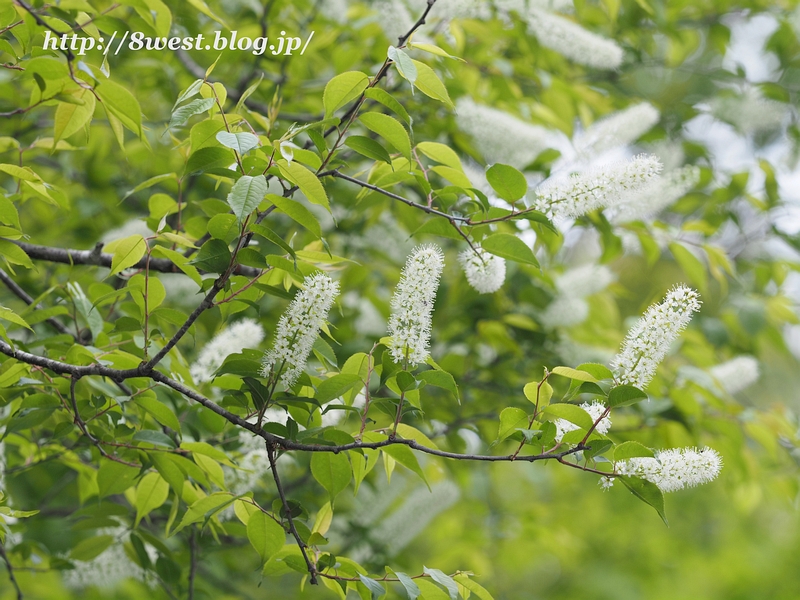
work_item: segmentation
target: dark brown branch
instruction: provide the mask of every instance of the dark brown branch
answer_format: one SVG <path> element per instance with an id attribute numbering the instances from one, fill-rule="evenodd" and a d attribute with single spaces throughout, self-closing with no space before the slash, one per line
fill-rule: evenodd
<path id="1" fill-rule="evenodd" d="M 284 492 L 277 469 L 275 456 L 276 450 L 275 445 L 267 443 L 267 448 L 268 456 L 272 473 L 289 526 L 290 532 L 295 539 L 303 557 L 306 563 L 310 578 L 310 582 L 313 586 L 318 584 L 316 567 L 309 558 L 306 550 L 307 545 L 301 538 L 295 526 L 290 507 Z"/>
<path id="2" fill-rule="evenodd" d="M 33 259 L 66 264 L 92 265 L 110 268 L 114 257 L 110 254 L 102 253 L 102 245 L 98 244 L 93 250 L 81 250 L 57 248 L 32 244 L 24 242 L 9 240 L 16 244 L 25 251 L 28 256 Z M 149 267 L 151 271 L 170 273 L 178 273 L 182 272 L 169 259 L 151 258 Z M 259 269 L 238 264 L 233 274 L 255 277 L 260 273 Z M 140 261 L 130 267 L 136 269 L 144 269 L 147 261 L 144 256 Z"/>
<path id="3" fill-rule="evenodd" d="M 32 297 L 7 274 L 4 270 L 0 269 L 0 280 L 16 295 L 27 304 L 32 306 L 34 302 L 34 298 Z M 52 317 L 45 319 L 45 321 L 61 334 L 70 335 L 77 343 L 81 343 L 80 339 L 67 328 L 64 324 Z M 38 304 L 33 307 L 38 310 L 45 310 L 42 305 Z"/>
<path id="4" fill-rule="evenodd" d="M 346 175 L 335 169 L 319 173 L 319 177 L 329 176 L 343 179 L 367 189 L 377 192 L 395 200 L 402 202 L 407 205 L 427 213 L 444 218 L 451 222 L 461 222 L 465 223 L 469 220 L 466 217 L 454 216 L 408 199 L 384 189 L 350 176 Z"/>

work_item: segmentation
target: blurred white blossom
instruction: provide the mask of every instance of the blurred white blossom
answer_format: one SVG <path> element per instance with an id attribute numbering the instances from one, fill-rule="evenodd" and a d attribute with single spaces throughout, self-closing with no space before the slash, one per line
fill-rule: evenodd
<path id="1" fill-rule="evenodd" d="M 563 177 L 555 177 L 544 182 L 535 192 L 536 196 L 533 205 L 538 210 L 554 217 L 578 217 L 600 208 L 615 206 L 627 193 L 640 189 L 657 176 L 661 169 L 661 164 L 654 155 L 638 155 L 631 160 L 613 163 L 594 168 L 584 173 Z"/>
<path id="2" fill-rule="evenodd" d="M 555 279 L 556 295 L 542 314 L 541 321 L 547 327 L 569 327 L 583 322 L 589 316 L 589 305 L 585 298 L 601 291 L 608 287 L 617 278 L 607 266 L 590 263 L 566 271 Z"/>
<path id="3" fill-rule="evenodd" d="M 700 307 L 699 294 L 694 290 L 682 285 L 674 288 L 668 292 L 663 302 L 650 306 L 642 317 L 628 332 L 621 351 L 613 360 L 611 364 L 617 382 L 621 384 L 629 384 L 644 390 L 653 378 L 658 366 L 665 356 L 672 344 L 689 323 L 693 315 Z"/>
<path id="4" fill-rule="evenodd" d="M 245 348 L 256 348 L 261 344 L 265 336 L 264 328 L 253 319 L 246 318 L 231 325 L 216 335 L 204 346 L 195 362 L 190 368 L 190 373 L 194 382 L 198 384 L 211 381 L 216 371 L 229 355 L 241 352 Z"/>
<path id="5" fill-rule="evenodd" d="M 272 349 L 265 353 L 262 368 L 263 377 L 280 374 L 282 382 L 288 387 L 292 386 L 304 369 L 309 355 L 320 330 L 325 324 L 328 314 L 339 291 L 339 284 L 323 273 L 316 273 L 305 278 L 302 289 L 297 294 L 279 321 Z"/>
<path id="6" fill-rule="evenodd" d="M 541 152 L 559 143 L 558 134 L 540 126 L 527 123 L 503 111 L 476 103 L 468 97 L 460 97 L 456 103 L 456 121 L 459 129 L 472 136 L 476 148 L 489 164 L 502 163 L 522 169 L 531 163 Z"/>
<path id="7" fill-rule="evenodd" d="M 760 378 L 760 367 L 758 362 L 754 357 L 745 355 L 736 357 L 730 360 L 715 366 L 710 369 L 710 374 L 722 387 L 728 394 L 735 394 L 747 388 L 755 383 Z"/>
<path id="8" fill-rule="evenodd" d="M 689 487 L 693 487 L 710 482 L 718 476 L 722 467 L 722 458 L 715 450 L 708 448 L 699 449 L 688 447 L 687 448 L 662 450 L 655 453 L 655 458 L 643 457 L 633 458 L 616 463 L 616 470 L 619 474 L 638 477 L 642 478 L 653 483 L 663 492 L 673 492 Z"/>
<path id="9" fill-rule="evenodd" d="M 623 195 L 611 218 L 614 223 L 624 223 L 633 221 L 650 219 L 680 199 L 696 186 L 700 179 L 700 168 L 695 166 L 688 166 L 674 170 L 652 179 L 651 182 L 639 189 Z"/>
<path id="10" fill-rule="evenodd" d="M 466 249 L 459 254 L 459 260 L 468 282 L 475 290 L 482 294 L 492 293 L 500 289 L 505 279 L 506 271 L 506 265 L 504 259 L 490 254 L 476 245 L 477 252 L 470 248 Z"/>
<path id="11" fill-rule="evenodd" d="M 408 258 L 391 302 L 392 312 L 389 322 L 389 332 L 392 337 L 390 350 L 395 363 L 407 362 L 409 367 L 425 362 L 429 355 L 428 348 L 431 332 L 431 320 L 434 303 L 444 265 L 444 255 L 438 246 L 431 244 L 417 247 Z"/>
<path id="12" fill-rule="evenodd" d="M 641 102 L 606 116 L 592 124 L 581 134 L 576 136 L 575 145 L 577 152 L 584 157 L 594 155 L 615 147 L 628 145 L 635 141 L 654 126 L 660 120 L 660 112 L 648 102 Z"/>
<path id="13" fill-rule="evenodd" d="M 731 124 L 744 133 L 757 133 L 777 129 L 782 123 L 790 107 L 788 104 L 764 98 L 758 88 L 749 87 L 739 96 L 724 95 L 714 98 L 710 104 L 711 112 L 714 116 Z"/>
<path id="14" fill-rule="evenodd" d="M 124 543 L 130 538 L 130 532 L 122 527 L 98 529 L 96 535 L 110 535 L 115 538 L 114 542 L 98 556 L 89 561 L 74 560 L 75 569 L 63 571 L 63 582 L 69 588 L 77 590 L 93 586 L 102 589 L 109 590 L 114 588 L 122 581 L 128 578 L 134 578 L 144 582 L 150 587 L 155 587 L 156 582 L 155 578 L 130 559 L 124 548 Z M 155 562 L 158 555 L 152 546 L 145 544 L 145 549 L 151 561 Z"/>
<path id="15" fill-rule="evenodd" d="M 527 20 L 528 30 L 538 39 L 542 46 L 550 49 L 579 64 L 600 69 L 616 69 L 622 63 L 623 49 L 612 40 L 602 37 L 587 30 L 571 20 L 543 10 L 534 8 L 528 11 Z"/>

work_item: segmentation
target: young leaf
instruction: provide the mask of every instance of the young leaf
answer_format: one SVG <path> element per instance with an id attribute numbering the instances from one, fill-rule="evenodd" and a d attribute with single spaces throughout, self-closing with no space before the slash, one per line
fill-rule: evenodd
<path id="1" fill-rule="evenodd" d="M 371 600 L 375 600 L 380 597 L 386 594 L 386 589 L 378 582 L 360 573 L 358 575 L 361 583 L 365 585 L 370 592 L 371 596 Z"/>
<path id="2" fill-rule="evenodd" d="M 386 149 L 378 142 L 366 136 L 350 135 L 345 142 L 345 145 L 358 153 L 371 159 L 381 161 L 391 165 L 392 163 L 391 157 Z"/>
<path id="3" fill-rule="evenodd" d="M 499 197 L 512 203 L 524 197 L 527 192 L 528 186 L 527 180 L 522 173 L 515 168 L 508 165 L 497 163 L 490 167 L 486 172 L 487 180 Z"/>
<path id="4" fill-rule="evenodd" d="M 596 383 L 597 379 L 592 374 L 582 370 L 573 369 L 568 367 L 559 366 L 552 369 L 551 373 L 565 377 L 573 380 Z"/>
<path id="5" fill-rule="evenodd" d="M 331 116 L 334 112 L 352 100 L 358 97 L 366 89 L 369 84 L 369 78 L 366 74 L 356 71 L 348 71 L 340 74 L 331 79 L 326 86 L 323 95 L 323 103 L 326 118 Z"/>
<path id="6" fill-rule="evenodd" d="M 233 186 L 227 198 L 228 203 L 237 219 L 238 223 L 242 224 L 247 217 L 251 214 L 263 199 L 267 192 L 268 188 L 268 184 L 264 175 L 252 176 L 244 175 Z"/>
<path id="7" fill-rule="evenodd" d="M 169 484 L 157 473 L 151 472 L 144 476 L 136 488 L 135 503 L 136 510 L 135 527 L 137 527 L 142 518 L 163 504 L 167 499 L 169 492 Z"/>
<path id="8" fill-rule="evenodd" d="M 411 59 L 417 70 L 417 78 L 415 82 L 415 86 L 426 95 L 442 102 L 452 109 L 456 109 L 450 97 L 445 86 L 433 70 L 427 64 Z"/>
<path id="9" fill-rule="evenodd" d="M 394 572 L 400 582 L 403 586 L 408 596 L 408 600 L 417 600 L 421 594 L 421 590 L 414 580 L 406 574 L 401 572 Z"/>
<path id="10" fill-rule="evenodd" d="M 215 105 L 215 98 L 208 98 L 196 99 L 185 105 L 177 109 L 172 113 L 169 128 L 178 127 L 183 125 L 193 116 L 205 112 Z"/>
<path id="11" fill-rule="evenodd" d="M 614 451 L 614 462 L 636 457 L 646 457 L 653 458 L 654 455 L 653 451 L 640 443 L 635 441 L 627 441 L 617 446 Z"/>
<path id="12" fill-rule="evenodd" d="M 497 441 L 501 442 L 511 435 L 519 428 L 527 427 L 529 422 L 529 417 L 523 410 L 513 407 L 507 407 L 500 413 L 500 423 L 498 433 Z"/>
<path id="13" fill-rule="evenodd" d="M 343 395 L 355 386 L 363 383 L 359 375 L 355 374 L 340 373 L 322 381 L 317 387 L 315 398 L 322 404 L 326 403 Z"/>
<path id="14" fill-rule="evenodd" d="M 646 399 L 649 397 L 642 390 L 630 385 L 620 385 L 611 389 L 608 396 L 608 406 L 614 407 L 631 405 Z"/>
<path id="15" fill-rule="evenodd" d="M 136 234 L 114 242 L 108 250 L 113 252 L 111 271 L 112 275 L 119 273 L 125 269 L 133 266 L 141 260 L 145 253 L 147 245 L 142 235 Z"/>
<path id="16" fill-rule="evenodd" d="M 351 468 L 348 458 L 342 453 L 335 454 L 331 452 L 316 452 L 311 460 L 311 471 L 314 479 L 328 491 L 331 499 L 346 488 L 350 481 L 351 475 Z"/>
<path id="17" fill-rule="evenodd" d="M 448 390 L 459 400 L 459 397 L 457 385 L 452 375 L 448 372 L 441 370 L 430 370 L 419 373 L 417 377 L 428 384 Z"/>
<path id="18" fill-rule="evenodd" d="M 397 99 L 380 87 L 376 87 L 372 88 L 369 88 L 364 92 L 365 96 L 382 104 L 397 114 L 410 128 L 413 122 L 413 121 L 407 111 Z"/>
<path id="19" fill-rule="evenodd" d="M 668 526 L 668 522 L 665 513 L 663 493 L 656 485 L 651 482 L 641 478 L 626 476 L 618 477 L 627 488 L 636 496 L 644 502 L 653 507 L 662 519 L 664 523 Z"/>
<path id="20" fill-rule="evenodd" d="M 451 600 L 458 600 L 459 595 L 457 586 L 454 580 L 449 576 L 437 569 L 430 569 L 426 567 L 423 567 L 423 572 L 428 575 L 437 583 L 441 585 L 446 589 Z"/>
<path id="21" fill-rule="evenodd" d="M 529 264 L 539 267 L 539 263 L 530 247 L 515 235 L 503 233 L 496 233 L 484 239 L 481 243 L 482 248 L 486 251 L 499 257 L 522 263 Z"/>
<path id="22" fill-rule="evenodd" d="M 409 136 L 402 124 L 398 121 L 390 116 L 374 112 L 367 112 L 359 116 L 360 121 L 369 129 L 383 138 L 388 142 L 411 163 L 411 144 Z"/>
<path id="23" fill-rule="evenodd" d="M 260 147 L 261 143 L 257 136 L 249 132 L 231 133 L 224 131 L 219 131 L 215 137 L 222 145 L 232 149 L 242 155 L 255 148 Z"/>
<path id="24" fill-rule="evenodd" d="M 259 510 L 251 514 L 247 523 L 247 536 L 250 542 L 261 558 L 262 565 L 278 552 L 283 546 L 286 541 L 286 533 L 282 526 L 263 512 Z"/>
<path id="25" fill-rule="evenodd" d="M 267 199 L 277 207 L 282 212 L 316 236 L 319 239 L 322 235 L 321 227 L 318 220 L 308 209 L 299 202 L 273 194 L 268 194 Z"/>
<path id="26" fill-rule="evenodd" d="M 409 81 L 413 86 L 417 78 L 417 69 L 412 60 L 404 51 L 393 46 L 389 46 L 387 54 L 389 59 L 393 61 L 402 77 Z"/>
<path id="27" fill-rule="evenodd" d="M 587 430 L 591 428 L 594 422 L 591 416 L 583 409 L 575 405 L 562 403 L 548 405 L 541 413 L 552 419 L 563 419 L 578 426 L 583 429 Z"/>
<path id="28" fill-rule="evenodd" d="M 284 177 L 300 188 L 300 190 L 310 202 L 323 206 L 330 211 L 329 201 L 325 190 L 317 176 L 295 160 L 290 164 L 281 159 L 278 163 L 279 170 Z"/>

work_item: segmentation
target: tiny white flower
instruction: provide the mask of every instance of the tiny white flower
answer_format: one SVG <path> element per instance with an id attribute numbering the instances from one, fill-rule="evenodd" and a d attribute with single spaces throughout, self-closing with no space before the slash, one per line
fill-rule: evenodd
<path id="1" fill-rule="evenodd" d="M 287 388 L 292 386 L 303 371 L 319 331 L 324 325 L 334 300 L 339 292 L 339 284 L 323 273 L 316 273 L 305 278 L 302 289 L 297 294 L 281 317 L 277 326 L 275 340 L 272 349 L 265 353 L 262 365 L 262 373 L 264 377 L 276 376 L 280 374 L 281 380 Z"/>
<path id="2" fill-rule="evenodd" d="M 391 302 L 392 312 L 388 326 L 392 341 L 390 349 L 393 360 L 397 363 L 408 363 L 409 368 L 425 362 L 429 355 L 428 348 L 431 332 L 431 321 L 434 303 L 444 265 L 444 257 L 440 247 L 431 244 L 417 247 L 408 258 Z"/>
<path id="3" fill-rule="evenodd" d="M 611 220 L 615 223 L 624 223 L 639 220 L 647 220 L 659 213 L 687 194 L 700 181 L 700 168 L 695 166 L 688 166 L 673 170 L 658 177 L 653 178 L 650 183 L 637 190 L 624 194 L 616 207 Z"/>
<path id="4" fill-rule="evenodd" d="M 661 171 L 661 164 L 654 155 L 639 155 L 631 160 L 614 163 L 592 169 L 584 173 L 566 177 L 558 177 L 545 181 L 535 192 L 536 196 L 533 207 L 554 217 L 578 217 L 600 208 L 615 206 L 623 198 L 625 193 L 640 189 L 655 177 Z"/>
<path id="5" fill-rule="evenodd" d="M 554 423 L 557 429 L 555 441 L 560 443 L 567 432 L 580 429 L 580 427 L 564 419 L 557 419 Z M 606 406 L 599 402 L 593 401 L 594 402 L 581 404 L 580 408 L 584 409 L 591 417 L 593 421 L 597 421 L 603 414 L 606 410 Z M 599 421 L 594 431 L 605 435 L 611 427 L 612 423 L 609 416 L 606 416 Z"/>
<path id="6" fill-rule="evenodd" d="M 604 491 L 608 491 L 614 484 L 614 478 L 610 477 L 601 477 L 598 483 L 603 490 Z"/>
<path id="7" fill-rule="evenodd" d="M 641 389 L 645 389 L 653 377 L 659 364 L 666 355 L 671 345 L 688 325 L 693 315 L 700 307 L 699 295 L 696 291 L 685 286 L 677 286 L 668 292 L 663 302 L 649 307 L 645 313 L 628 333 L 621 351 L 613 360 L 611 365 L 618 383 L 632 385 Z"/>
<path id="8" fill-rule="evenodd" d="M 619 474 L 643 478 L 659 487 L 662 492 L 672 492 L 689 487 L 693 487 L 710 482 L 718 476 L 722 467 L 722 458 L 715 450 L 708 448 L 700 450 L 690 447 L 681 449 L 670 449 L 656 452 L 654 458 L 644 457 L 633 458 L 616 463 L 616 470 Z"/>
<path id="9" fill-rule="evenodd" d="M 246 318 L 231 325 L 216 335 L 204 346 L 195 362 L 190 368 L 190 373 L 194 382 L 198 384 L 211 381 L 215 372 L 229 355 L 240 352 L 246 348 L 256 348 L 261 344 L 265 336 L 264 328 L 253 319 Z"/>
<path id="10" fill-rule="evenodd" d="M 459 261 L 470 285 L 477 291 L 482 294 L 492 293 L 498 290 L 503 284 L 506 274 L 506 267 L 505 260 L 497 256 L 490 254 L 476 245 L 477 252 L 470 248 L 465 250 L 459 254 Z"/>

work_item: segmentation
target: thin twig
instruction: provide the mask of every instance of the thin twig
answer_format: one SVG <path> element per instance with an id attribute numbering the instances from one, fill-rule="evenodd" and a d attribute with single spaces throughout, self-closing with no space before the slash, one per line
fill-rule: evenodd
<path id="1" fill-rule="evenodd" d="M 316 567 L 310 560 L 306 551 L 307 545 L 301 538 L 295 526 L 290 507 L 286 498 L 277 469 L 275 457 L 275 453 L 276 449 L 274 445 L 267 444 L 267 451 L 271 469 L 289 526 L 290 532 L 295 539 L 303 557 L 306 563 L 310 578 L 310 582 L 313 586 L 318 584 Z"/>
<path id="2" fill-rule="evenodd" d="M 2 542 L 0 542 L 0 556 L 3 560 L 6 566 L 11 584 L 13 585 L 16 591 L 17 600 L 23 600 L 24 596 L 22 591 L 15 577 L 14 573 L 14 569 L 11 564 L 6 553 L 4 546 Z"/>

